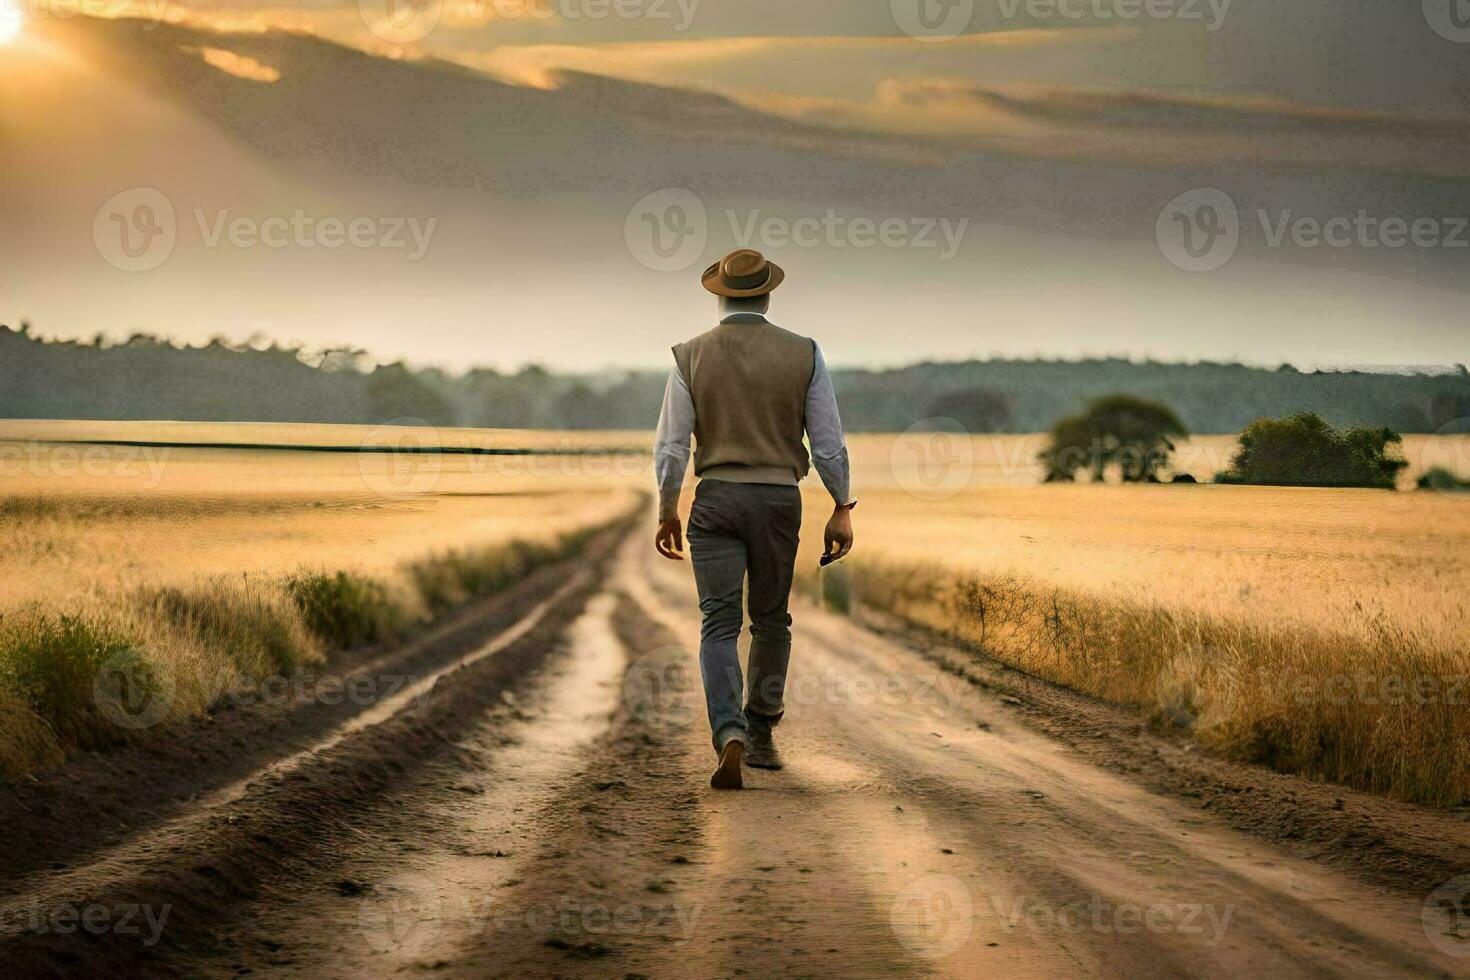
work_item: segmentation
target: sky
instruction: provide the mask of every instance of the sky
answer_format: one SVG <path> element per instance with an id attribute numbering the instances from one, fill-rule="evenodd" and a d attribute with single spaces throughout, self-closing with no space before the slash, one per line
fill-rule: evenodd
<path id="1" fill-rule="evenodd" d="M 29 317 L 41 333 L 68 337 L 146 329 L 192 341 L 254 333 L 311 346 L 341 343 L 448 368 L 535 362 L 579 370 L 661 364 L 668 345 L 707 326 L 713 302 L 697 289 L 697 273 L 730 247 L 759 246 L 789 269 L 774 318 L 822 339 L 834 363 L 879 365 L 991 355 L 1120 356 L 1363 365 L 1436 364 L 1463 360 L 1470 202 L 1470 23 L 1446 0 L 944 0 L 742 0 L 369 0 L 289 5 L 191 0 L 0 0 L 0 39 L 19 17 L 18 37 L 0 48 L 0 218 L 5 236 L 0 322 Z M 128 255 L 127 233 L 149 253 Z"/>

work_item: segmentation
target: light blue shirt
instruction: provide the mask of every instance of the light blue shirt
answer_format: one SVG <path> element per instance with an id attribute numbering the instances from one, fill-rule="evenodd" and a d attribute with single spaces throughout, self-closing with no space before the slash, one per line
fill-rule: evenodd
<path id="1" fill-rule="evenodd" d="M 850 462 L 832 380 L 819 345 L 814 344 L 815 363 L 805 402 L 805 426 L 813 464 L 827 490 L 839 506 L 850 504 Z M 695 426 L 695 408 L 688 384 L 675 364 L 668 378 L 655 440 L 654 457 L 655 473 L 659 489 L 659 509 L 661 519 L 676 516 Z M 739 322 L 743 318 L 766 319 L 758 314 L 741 313 L 728 316 L 720 322 Z"/>

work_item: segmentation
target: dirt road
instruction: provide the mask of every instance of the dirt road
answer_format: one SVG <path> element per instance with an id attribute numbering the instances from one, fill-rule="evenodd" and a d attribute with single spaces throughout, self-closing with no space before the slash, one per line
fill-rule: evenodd
<path id="1" fill-rule="evenodd" d="M 0 959 L 23 975 L 80 970 L 92 975 L 487 976 L 1470 976 L 1470 946 L 1424 908 L 1432 888 L 1389 887 L 1229 826 L 1230 820 L 1150 787 L 1146 773 L 1123 775 L 1042 730 L 1015 701 L 944 668 L 944 659 L 806 606 L 799 608 L 786 723 L 777 731 L 789 767 L 780 773 L 748 771 L 746 792 L 717 794 L 706 786 L 712 761 L 695 656 L 697 624 L 688 567 L 657 560 L 640 527 L 580 570 L 549 575 L 504 610 L 501 626 L 368 708 L 274 748 L 268 762 L 188 798 L 157 806 L 93 843 L 46 842 L 64 858 L 42 867 L 21 847 L 0 897 Z M 1415 831 L 1453 855 L 1466 840 L 1464 819 L 1412 811 Z M 1373 801 L 1350 795 L 1348 805 L 1376 815 Z"/>

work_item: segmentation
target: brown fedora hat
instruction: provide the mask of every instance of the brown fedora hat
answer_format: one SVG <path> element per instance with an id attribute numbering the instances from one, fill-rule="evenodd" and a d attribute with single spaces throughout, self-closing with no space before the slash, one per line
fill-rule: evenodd
<path id="1" fill-rule="evenodd" d="M 777 265 L 768 261 L 758 250 L 740 249 L 731 253 L 719 262 L 709 267 L 701 277 L 703 287 L 717 295 L 729 297 L 750 297 L 764 295 L 774 290 L 784 279 L 784 271 Z"/>

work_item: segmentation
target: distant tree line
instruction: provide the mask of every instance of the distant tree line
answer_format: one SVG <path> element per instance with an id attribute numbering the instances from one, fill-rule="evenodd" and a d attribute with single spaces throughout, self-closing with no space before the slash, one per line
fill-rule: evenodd
<path id="1" fill-rule="evenodd" d="M 459 374 L 398 363 L 368 367 L 364 350 L 346 347 L 309 351 L 258 342 L 239 346 L 218 338 L 200 347 L 181 346 L 142 332 L 118 343 L 41 340 L 23 328 L 0 327 L 0 417 L 364 423 L 417 419 L 434 425 L 566 429 L 652 428 L 657 416 L 667 371 L 626 371 L 587 375 L 557 374 L 533 365 L 510 373 L 481 367 Z M 929 363 L 884 370 L 834 370 L 844 421 L 851 431 L 900 431 L 953 419 L 972 432 L 1042 432 L 1099 398 L 1120 392 L 1169 405 L 1184 432 L 1233 434 L 1260 417 L 1287 417 L 1311 410 L 1334 425 L 1429 433 L 1470 417 L 1470 374 L 1464 369 L 1441 375 L 1271 370 L 1221 363 L 1175 364 L 1109 359 L 1073 361 L 1032 359 Z"/>

